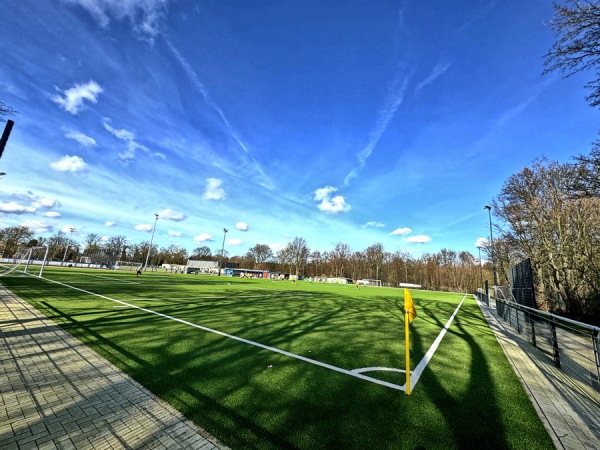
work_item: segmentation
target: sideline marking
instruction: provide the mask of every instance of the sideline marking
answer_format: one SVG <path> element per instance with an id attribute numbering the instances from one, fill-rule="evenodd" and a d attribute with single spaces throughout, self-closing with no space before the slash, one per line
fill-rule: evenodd
<path id="1" fill-rule="evenodd" d="M 41 278 L 47 281 L 80 291 L 84 293 L 118 303 L 122 305 L 136 309 L 171 320 L 199 329 L 270 351 L 280 354 L 357 378 L 398 390 L 405 391 L 405 385 L 400 385 L 373 378 L 362 374 L 363 371 L 382 370 L 405 372 L 405 369 L 383 368 L 368 368 L 349 370 L 345 369 L 276 348 L 200 325 L 172 316 L 158 312 L 99 294 L 64 283 L 46 278 Z M 411 373 L 415 374 L 414 383 L 410 383 L 414 389 L 423 371 L 431 359 L 461 306 L 468 294 L 465 295 L 444 327 L 424 357 L 417 366 Z"/>
<path id="2" fill-rule="evenodd" d="M 123 280 L 123 279 L 111 277 L 101 276 L 93 274 L 90 274 L 82 272 L 74 272 L 79 275 L 83 275 L 97 278 L 106 279 L 122 283 L 131 284 L 140 284 L 139 282 Z"/>

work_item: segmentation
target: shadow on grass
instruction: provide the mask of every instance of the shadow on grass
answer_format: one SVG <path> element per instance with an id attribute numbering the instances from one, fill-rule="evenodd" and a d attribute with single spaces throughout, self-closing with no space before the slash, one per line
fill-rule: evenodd
<path id="1" fill-rule="evenodd" d="M 208 333 L 131 308 L 113 309 L 97 306 L 83 293 L 64 295 L 65 288 L 56 290 L 38 305 L 53 319 L 200 425 L 234 448 L 475 448 L 508 448 L 507 427 L 494 381 L 484 353 L 470 327 L 481 325 L 476 316 L 463 315 L 469 326 L 459 324 L 443 339 L 454 338 L 462 351 L 468 350 L 470 358 L 468 368 L 452 350 L 442 349 L 434 358 L 435 368 L 427 368 L 412 396 L 259 348 Z M 399 303 L 400 296 L 377 296 L 365 289 L 357 300 L 330 286 L 310 292 L 286 286 L 267 289 L 265 285 L 232 285 L 231 291 L 217 290 L 186 298 L 168 299 L 175 285 L 122 287 L 101 285 L 101 294 L 108 296 L 135 296 L 128 301 L 150 309 L 347 369 L 375 366 L 402 367 L 403 363 L 402 307 Z M 433 337 L 444 325 L 437 317 L 447 319 L 457 303 L 417 302 L 420 320 L 428 321 L 427 331 L 412 326 L 414 364 L 424 355 Z M 166 297 L 160 301 L 143 298 L 143 294 Z M 178 287 L 177 295 L 186 296 L 185 290 Z M 402 378 L 391 382 L 404 383 L 404 375 L 394 375 Z"/>

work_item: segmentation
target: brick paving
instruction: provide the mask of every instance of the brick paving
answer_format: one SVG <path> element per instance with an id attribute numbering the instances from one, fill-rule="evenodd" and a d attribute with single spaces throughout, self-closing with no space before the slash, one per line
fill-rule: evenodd
<path id="1" fill-rule="evenodd" d="M 576 450 L 600 449 L 600 405 L 594 400 L 594 396 L 590 391 L 591 387 L 585 386 L 570 377 L 554 366 L 553 362 L 542 354 L 502 321 L 496 313 L 492 299 L 492 308 L 478 301 L 479 306 L 495 334 L 553 441 L 557 449 Z"/>
<path id="2" fill-rule="evenodd" d="M 49 449 L 191 449 L 212 450 L 227 449 L 208 434 L 97 354 L 60 328 L 31 306 L 0 286 L 0 450 Z"/>

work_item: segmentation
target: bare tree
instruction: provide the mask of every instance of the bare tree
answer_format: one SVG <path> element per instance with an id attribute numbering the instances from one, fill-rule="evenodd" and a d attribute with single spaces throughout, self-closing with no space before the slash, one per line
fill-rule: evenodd
<path id="1" fill-rule="evenodd" d="M 581 318 L 589 316 L 598 305 L 590 304 L 589 299 L 600 295 L 600 198 L 573 198 L 570 194 L 569 185 L 573 175 L 573 166 L 541 160 L 510 177 L 504 185 L 498 197 L 493 202 L 495 214 L 508 224 L 501 237 L 506 243 L 516 249 L 524 256 L 531 258 L 536 278 L 538 292 L 545 301 L 550 309 L 563 310 L 570 316 Z"/>
<path id="2" fill-rule="evenodd" d="M 3 118 L 8 115 L 14 115 L 18 113 L 19 112 L 15 110 L 11 107 L 5 104 L 4 102 L 0 101 L 0 122 L 4 122 L 7 120 Z"/>
<path id="3" fill-rule="evenodd" d="M 191 258 L 198 259 L 205 259 L 212 258 L 212 253 L 209 247 L 207 246 L 199 246 L 201 247 L 197 247 L 192 250 Z"/>
<path id="4" fill-rule="evenodd" d="M 0 239 L 2 247 L 0 249 L 2 256 L 9 256 L 15 253 L 19 246 L 24 245 L 33 238 L 34 234 L 28 227 L 19 225 L 5 228 L 0 230 Z"/>
<path id="5" fill-rule="evenodd" d="M 273 258 L 273 251 L 268 245 L 264 244 L 257 244 L 249 250 L 248 253 L 257 267 L 262 269 L 264 264 L 268 261 Z"/>
<path id="6" fill-rule="evenodd" d="M 568 0 L 563 4 L 554 3 L 554 15 L 549 25 L 555 34 L 556 40 L 547 54 L 545 63 L 547 67 L 545 73 L 556 71 L 562 72 L 567 77 L 579 72 L 589 70 L 595 71 L 595 79 L 587 83 L 585 87 L 591 90 L 591 94 L 586 98 L 592 107 L 600 106 L 600 2 L 587 0 Z"/>
<path id="7" fill-rule="evenodd" d="M 329 254 L 329 259 L 333 269 L 333 275 L 337 277 L 340 276 L 345 276 L 345 270 L 349 260 L 351 253 L 350 247 L 344 243 L 338 242 L 335 246 L 333 250 Z"/>

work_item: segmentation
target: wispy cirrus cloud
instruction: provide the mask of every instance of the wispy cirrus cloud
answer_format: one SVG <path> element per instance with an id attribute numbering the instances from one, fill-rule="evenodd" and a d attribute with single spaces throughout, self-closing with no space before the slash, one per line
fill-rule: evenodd
<path id="1" fill-rule="evenodd" d="M 164 154 L 157 152 L 153 152 L 145 146 L 139 143 L 134 132 L 124 129 L 115 129 L 110 123 L 110 119 L 105 118 L 102 123 L 106 131 L 122 141 L 126 143 L 126 150 L 118 154 L 119 159 L 126 165 L 135 158 L 138 151 L 141 151 L 152 156 L 165 160 Z"/>
<path id="2" fill-rule="evenodd" d="M 448 62 L 446 63 L 438 63 L 433 69 L 430 75 L 422 81 L 418 83 L 415 88 L 415 93 L 419 92 L 425 87 L 431 84 L 438 78 L 447 72 L 451 68 L 452 63 Z"/>
<path id="3" fill-rule="evenodd" d="M 63 91 L 57 88 L 57 89 L 61 94 L 51 97 L 51 99 L 66 111 L 74 115 L 75 115 L 83 108 L 85 100 L 91 103 L 97 103 L 97 96 L 104 91 L 99 84 L 92 80 L 87 83 L 85 84 L 76 84 L 72 87 Z"/>
<path id="4" fill-rule="evenodd" d="M 70 131 L 65 134 L 66 138 L 72 139 L 76 141 L 81 145 L 85 147 L 90 147 L 95 146 L 97 145 L 96 141 L 92 137 L 88 136 L 83 133 L 75 131 Z"/>
<path id="5" fill-rule="evenodd" d="M 64 0 L 67 4 L 78 5 L 90 13 L 94 19 L 101 27 L 105 28 L 109 26 L 111 17 L 121 21 L 125 21 L 132 25 L 132 30 L 139 38 L 152 43 L 157 36 L 161 33 L 162 23 L 167 10 L 168 0 Z"/>
<path id="6" fill-rule="evenodd" d="M 355 178 L 365 165 L 399 107 L 402 104 L 412 72 L 399 69 L 395 78 L 390 84 L 387 95 L 382 106 L 377 113 L 377 118 L 374 126 L 370 132 L 368 141 L 364 148 L 357 154 L 358 163 L 358 167 L 353 168 L 346 176 L 343 183 L 344 187 L 348 186 L 351 180 Z"/>
<path id="7" fill-rule="evenodd" d="M 261 166 L 250 153 L 248 147 L 238 134 L 225 115 L 223 111 L 211 97 L 206 87 L 196 72 L 179 51 L 167 38 L 166 43 L 173 54 L 178 60 L 197 92 L 201 94 L 207 104 L 217 115 L 221 121 L 227 133 L 237 144 L 243 151 L 245 155 L 245 159 L 252 167 L 252 173 L 256 173 L 260 176 L 259 183 L 265 187 L 269 187 L 273 184 Z"/>

